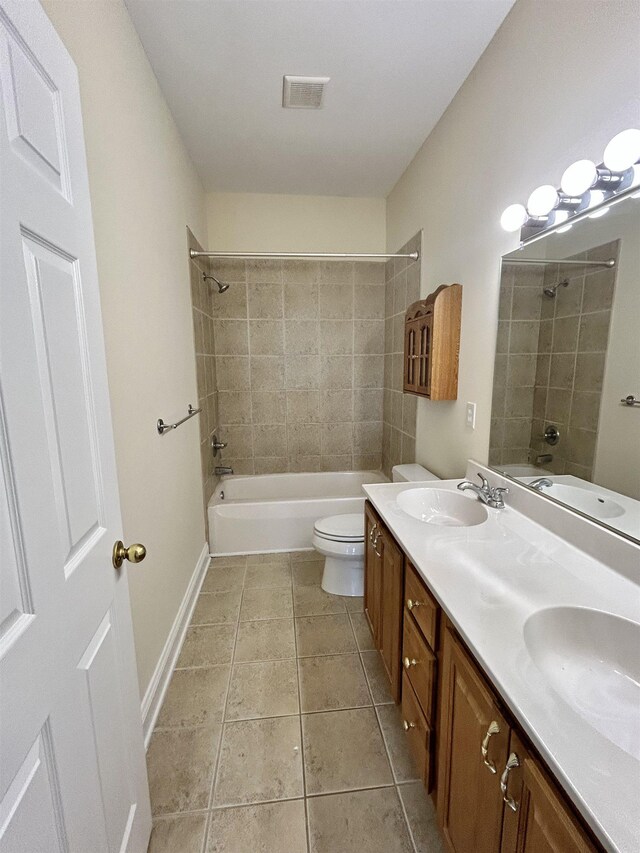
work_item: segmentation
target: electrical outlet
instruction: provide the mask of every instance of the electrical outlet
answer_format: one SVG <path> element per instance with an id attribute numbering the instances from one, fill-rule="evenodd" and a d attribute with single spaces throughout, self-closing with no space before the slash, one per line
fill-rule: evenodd
<path id="1" fill-rule="evenodd" d="M 471 430 L 475 429 L 476 413 L 476 403 L 472 402 L 467 402 L 466 407 L 466 424 Z"/>

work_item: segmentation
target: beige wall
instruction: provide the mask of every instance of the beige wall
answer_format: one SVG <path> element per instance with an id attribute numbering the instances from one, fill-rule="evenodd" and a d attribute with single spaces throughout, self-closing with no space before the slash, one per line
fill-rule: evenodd
<path id="1" fill-rule="evenodd" d="M 359 198 L 316 196 L 225 193 L 209 193 L 207 198 L 208 239 L 210 248 L 220 251 L 346 252 L 385 252 L 385 200 L 381 198 Z"/>
<path id="2" fill-rule="evenodd" d="M 457 402 L 418 401 L 417 460 L 440 475 L 453 477 L 463 474 L 467 457 L 487 460 L 500 274 L 500 255 L 517 247 L 517 237 L 500 230 L 499 215 L 509 203 L 526 200 L 531 190 L 541 183 L 557 183 L 565 167 L 580 157 L 599 159 L 608 140 L 622 128 L 638 125 L 638 62 L 630 57 L 640 38 L 640 4 L 635 0 L 540 2 L 536 0 L 519 0 L 463 86 L 387 200 L 387 248 L 393 252 L 420 229 L 424 229 L 422 288 L 423 297 L 442 283 L 460 282 L 464 285 L 459 390 Z M 465 426 L 465 402 L 474 400 L 478 406 L 475 432 Z"/>
<path id="3" fill-rule="evenodd" d="M 130 570 L 129 577 L 141 696 L 147 688 L 205 541 L 202 507 L 198 426 L 195 420 L 174 433 L 159 437 L 154 426 L 158 417 L 170 420 L 183 416 L 189 403 L 197 400 L 186 229 L 188 224 L 200 240 L 205 240 L 204 194 L 122 0 L 42 0 L 45 9 L 78 67 L 82 100 L 118 472 L 125 542 L 141 541 L 149 548 L 146 561 Z"/>

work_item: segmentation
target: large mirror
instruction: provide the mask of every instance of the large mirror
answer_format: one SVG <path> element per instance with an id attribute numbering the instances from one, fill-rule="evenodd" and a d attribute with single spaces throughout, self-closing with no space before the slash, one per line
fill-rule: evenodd
<path id="1" fill-rule="evenodd" d="M 628 537 L 640 542 L 640 199 L 631 197 L 610 208 L 605 215 L 580 221 L 563 233 L 553 233 L 503 258 L 493 396 L 489 464 L 497 470 L 532 486 L 541 494 L 565 504 Z"/>

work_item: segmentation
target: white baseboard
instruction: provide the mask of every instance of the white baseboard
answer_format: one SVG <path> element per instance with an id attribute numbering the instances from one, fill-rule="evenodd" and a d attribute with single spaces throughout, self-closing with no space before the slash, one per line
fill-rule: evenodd
<path id="1" fill-rule="evenodd" d="M 141 712 L 145 749 L 147 748 L 178 657 L 181 650 L 194 607 L 210 560 L 208 544 L 205 544 L 199 558 L 153 674 L 141 703 Z"/>

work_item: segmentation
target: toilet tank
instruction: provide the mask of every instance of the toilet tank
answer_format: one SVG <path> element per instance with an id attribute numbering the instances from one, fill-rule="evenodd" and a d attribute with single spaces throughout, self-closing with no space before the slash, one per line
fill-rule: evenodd
<path id="1" fill-rule="evenodd" d="M 392 471 L 392 482 L 410 482 L 433 481 L 441 479 L 419 464 L 404 464 L 402 465 L 393 466 Z"/>

